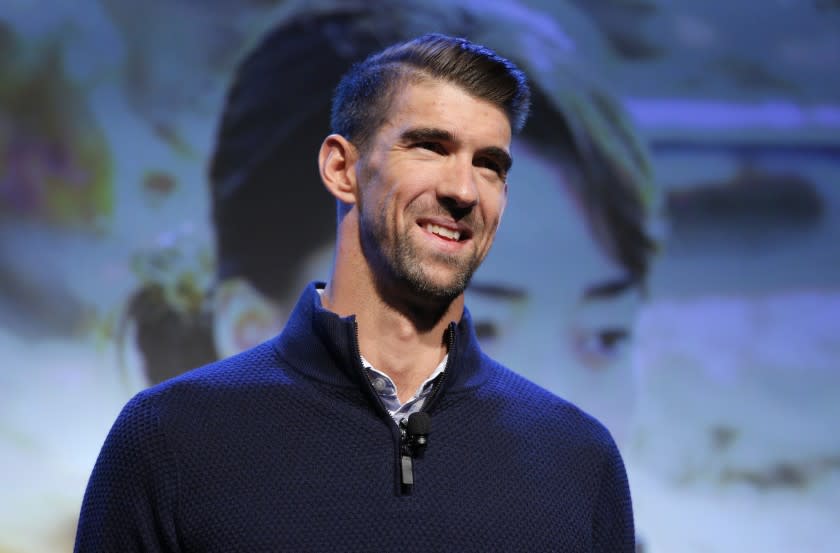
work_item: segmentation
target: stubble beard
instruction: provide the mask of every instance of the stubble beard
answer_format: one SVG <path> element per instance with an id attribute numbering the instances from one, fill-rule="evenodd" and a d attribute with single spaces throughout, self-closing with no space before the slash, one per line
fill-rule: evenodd
<path id="1" fill-rule="evenodd" d="M 382 217 L 377 219 L 363 217 L 360 223 L 360 229 L 363 247 L 367 252 L 368 258 L 381 267 L 393 282 L 405 286 L 412 295 L 430 300 L 435 303 L 450 303 L 464 292 L 481 261 L 477 251 L 467 258 L 435 252 L 423 255 L 412 242 L 408 229 L 390 236 Z M 430 275 L 423 264 L 432 260 L 436 265 L 450 267 L 450 275 L 447 282 L 439 282 Z"/>

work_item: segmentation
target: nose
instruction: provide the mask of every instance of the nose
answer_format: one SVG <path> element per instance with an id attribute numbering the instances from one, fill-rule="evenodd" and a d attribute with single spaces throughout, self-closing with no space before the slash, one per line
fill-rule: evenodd
<path id="1" fill-rule="evenodd" d="M 437 191 L 439 202 L 448 208 L 466 211 L 470 210 L 479 202 L 479 194 L 474 167 L 471 162 L 459 161 L 452 164 L 449 171 L 440 179 Z"/>

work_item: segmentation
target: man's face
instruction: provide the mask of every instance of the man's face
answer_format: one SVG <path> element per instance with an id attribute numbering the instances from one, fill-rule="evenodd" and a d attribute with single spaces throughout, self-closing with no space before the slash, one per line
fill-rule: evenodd
<path id="1" fill-rule="evenodd" d="M 510 179 L 510 202 L 492 252 L 477 272 L 466 294 L 466 301 L 484 349 L 491 355 L 513 369 L 583 408 L 604 422 L 619 441 L 626 434 L 634 400 L 634 377 L 629 357 L 629 337 L 639 304 L 637 288 L 616 284 L 626 281 L 623 269 L 606 254 L 589 230 L 586 218 L 569 185 L 575 172 L 559 161 L 544 156 L 523 139 L 515 145 L 516 164 Z"/>
<path id="2" fill-rule="evenodd" d="M 363 251 L 377 278 L 389 285 L 396 284 L 413 296 L 448 301 L 460 295 L 489 250 L 506 202 L 506 173 L 510 165 L 510 124 L 503 110 L 487 101 L 475 98 L 453 84 L 435 80 L 423 80 L 398 87 L 386 121 L 372 139 L 358 166 L 359 184 L 358 200 L 360 237 Z"/>

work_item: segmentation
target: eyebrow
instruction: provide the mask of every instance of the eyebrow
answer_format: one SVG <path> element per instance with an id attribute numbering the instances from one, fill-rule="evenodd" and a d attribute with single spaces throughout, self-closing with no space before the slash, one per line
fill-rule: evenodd
<path id="1" fill-rule="evenodd" d="M 512 157 L 504 150 L 499 147 L 488 147 L 478 150 L 485 155 L 491 157 L 497 161 L 501 166 L 504 174 L 507 174 L 513 165 Z"/>
<path id="2" fill-rule="evenodd" d="M 632 289 L 638 286 L 637 280 L 631 276 L 622 277 L 605 281 L 588 286 L 583 293 L 583 298 L 585 301 L 610 299 L 627 292 Z"/>
<path id="3" fill-rule="evenodd" d="M 425 127 L 411 128 L 404 131 L 400 136 L 401 141 L 408 143 L 412 142 L 433 141 L 438 141 L 457 142 L 455 135 L 451 132 L 444 129 Z"/>
<path id="4" fill-rule="evenodd" d="M 453 133 L 444 129 L 429 127 L 417 127 L 408 129 L 401 133 L 400 137 L 400 141 L 404 143 L 410 143 L 430 141 L 435 141 L 456 143 L 460 142 Z M 477 151 L 478 154 L 484 155 L 492 158 L 500 164 L 504 173 L 508 172 L 512 166 L 513 162 L 511 155 L 503 149 L 495 146 L 488 146 Z"/>
<path id="5" fill-rule="evenodd" d="M 469 285 L 468 290 L 472 292 L 494 298 L 510 300 L 523 300 L 529 295 L 525 289 L 504 284 L 476 282 Z"/>

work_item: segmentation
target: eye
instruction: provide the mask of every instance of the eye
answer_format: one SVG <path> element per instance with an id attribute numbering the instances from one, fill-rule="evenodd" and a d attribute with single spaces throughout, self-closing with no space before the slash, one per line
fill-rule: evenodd
<path id="1" fill-rule="evenodd" d="M 479 340 L 486 339 L 493 339 L 497 337 L 499 333 L 497 325 L 493 322 L 488 320 L 483 320 L 474 322 L 474 328 L 476 335 Z"/>
<path id="2" fill-rule="evenodd" d="M 503 179 L 506 177 L 505 172 L 501 164 L 497 161 L 491 158 L 479 158 L 474 161 L 474 164 L 476 167 L 489 169 L 495 173 L 499 178 Z"/>
<path id="3" fill-rule="evenodd" d="M 446 153 L 446 150 L 441 143 L 437 142 L 429 141 L 422 141 L 422 142 L 413 143 L 413 147 L 428 150 L 432 152 L 437 153 L 442 155 Z"/>
<path id="4" fill-rule="evenodd" d="M 573 343 L 575 352 L 584 365 L 591 369 L 600 369 L 604 368 L 621 357 L 627 349 L 631 335 L 628 329 L 617 327 L 611 327 L 602 329 L 580 330 L 574 334 Z"/>

